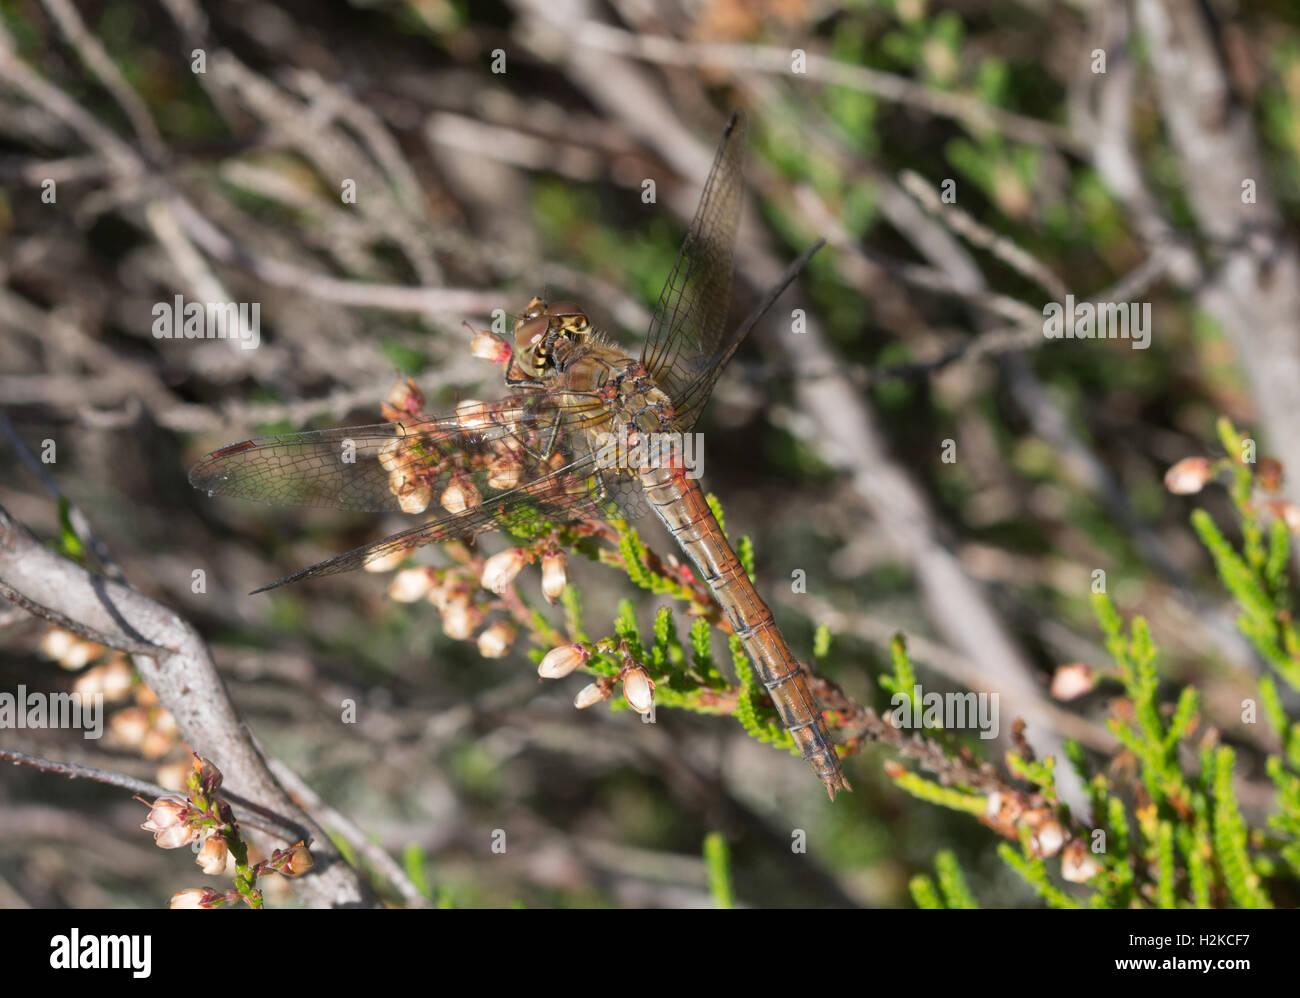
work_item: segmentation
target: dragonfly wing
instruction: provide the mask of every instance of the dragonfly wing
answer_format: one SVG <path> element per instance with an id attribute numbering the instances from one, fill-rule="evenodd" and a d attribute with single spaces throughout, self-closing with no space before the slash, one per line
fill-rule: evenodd
<path id="1" fill-rule="evenodd" d="M 797 259 L 741 325 L 727 333 L 725 325 L 730 297 L 733 249 L 743 193 L 743 120 L 738 113 L 729 120 L 694 217 L 658 303 L 642 354 L 642 361 L 657 383 L 672 399 L 679 429 L 685 433 L 698 420 L 724 367 L 752 329 L 823 244 L 822 239 Z"/>
<path id="2" fill-rule="evenodd" d="M 680 428 L 685 431 L 695 422 L 707 399 L 707 394 L 678 403 L 689 387 L 700 382 L 727 351 L 724 333 L 730 298 L 733 247 L 739 220 L 743 189 L 744 119 L 736 112 L 728 122 L 693 219 L 655 309 L 640 359 L 659 386 L 673 399 Z"/>
<path id="3" fill-rule="evenodd" d="M 744 340 L 769 309 L 805 267 L 813 255 L 825 245 L 826 239 L 820 239 L 791 264 L 744 321 L 722 343 L 712 363 L 704 366 L 697 378 L 673 397 L 675 413 L 689 415 L 690 421 L 684 424 L 684 430 L 692 426 L 710 397 L 713 387 L 724 368 Z"/>
<path id="4" fill-rule="evenodd" d="M 254 591 L 258 593 L 303 580 L 347 572 L 374 562 L 409 553 L 424 545 L 455 539 L 468 539 L 484 532 L 500 528 L 523 530 L 541 520 L 567 522 L 600 515 L 605 494 L 594 484 L 596 471 L 594 458 L 584 457 L 563 465 L 545 476 L 508 490 L 457 512 L 449 512 L 438 518 L 306 568 Z"/>
<path id="5" fill-rule="evenodd" d="M 509 488 L 548 474 L 554 469 L 535 458 L 550 441 L 553 454 L 563 435 L 552 433 L 560 414 L 545 396 L 528 392 L 493 403 L 465 403 L 453 414 L 389 423 L 272 436 L 225 446 L 199 460 L 188 473 L 192 486 L 209 493 L 285 506 L 321 507 L 360 512 L 420 512 L 443 493 L 453 478 L 492 468 L 497 474 L 487 476 Z"/>
<path id="6" fill-rule="evenodd" d="M 533 390 L 490 403 L 462 403 L 454 414 L 392 423 L 273 436 L 226 446 L 202 458 L 190 471 L 191 484 L 210 493 L 283 505 L 325 507 L 352 511 L 430 513 L 434 517 L 422 525 L 300 571 L 270 586 L 347 571 L 419 546 L 453 538 L 467 538 L 499 526 L 523 533 L 540 519 L 563 523 L 597 515 L 606 495 L 593 457 L 585 448 L 585 433 L 572 431 L 593 418 L 589 401 L 560 402 L 563 396 Z"/>

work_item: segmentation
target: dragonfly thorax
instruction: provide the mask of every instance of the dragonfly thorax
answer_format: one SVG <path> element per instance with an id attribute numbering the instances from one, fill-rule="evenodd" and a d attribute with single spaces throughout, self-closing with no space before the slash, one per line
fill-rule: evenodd
<path id="1" fill-rule="evenodd" d="M 520 367 L 531 376 L 539 379 L 560 366 L 562 357 L 587 338 L 592 332 L 591 322 L 581 308 L 573 302 L 548 303 L 535 297 L 515 322 L 515 358 Z"/>

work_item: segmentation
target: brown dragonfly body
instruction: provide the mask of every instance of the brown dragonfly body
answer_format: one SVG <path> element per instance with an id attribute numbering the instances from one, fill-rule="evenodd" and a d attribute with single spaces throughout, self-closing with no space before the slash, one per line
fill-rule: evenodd
<path id="1" fill-rule="evenodd" d="M 713 593 L 769 693 L 785 727 L 832 797 L 845 784 L 834 748 L 808 686 L 802 665 L 794 658 L 767 605 L 759 595 L 726 538 L 697 481 L 688 476 L 682 460 L 668 447 L 651 448 L 656 461 L 627 471 L 634 472 L 651 508 L 691 560 Z M 580 340 L 569 339 L 553 358 L 558 377 L 575 407 L 593 394 L 600 402 L 600 416 L 587 424 L 587 432 L 598 431 L 604 440 L 623 440 L 634 446 L 644 436 L 670 442 L 680 438 L 671 400 L 659 389 L 643 365 L 612 347 L 583 345 Z M 516 341 L 531 339 L 525 322 Z M 560 310 L 574 309 L 579 326 L 587 320 L 567 303 Z M 606 476 L 619 469 L 601 467 Z"/>
<path id="2" fill-rule="evenodd" d="M 742 133 L 738 116 L 732 116 L 705 187 L 701 202 L 663 293 L 640 359 L 630 357 L 595 332 L 581 307 L 533 300 L 515 324 L 515 342 L 501 356 L 512 393 L 495 403 L 466 402 L 451 415 L 265 438 L 224 447 L 199 461 L 189 474 L 192 485 L 210 492 L 282 504 L 421 514 L 436 503 L 442 512 L 426 523 L 293 574 L 269 587 L 349 570 L 435 543 L 509 526 L 512 517 L 532 512 L 557 522 L 600 517 L 615 503 L 631 513 L 647 505 L 657 514 L 709 586 L 764 684 L 786 728 L 832 797 L 847 784 L 801 665 L 796 661 L 684 462 L 681 441 L 694 425 L 722 369 L 747 334 L 821 244 L 803 254 L 737 329 L 728 335 L 724 327 L 730 292 L 731 252 L 740 211 Z"/>

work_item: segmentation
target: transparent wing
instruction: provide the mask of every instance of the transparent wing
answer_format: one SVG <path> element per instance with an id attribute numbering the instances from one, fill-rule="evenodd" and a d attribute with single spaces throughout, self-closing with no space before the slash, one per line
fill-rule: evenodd
<path id="1" fill-rule="evenodd" d="M 441 495 L 454 475 L 490 469 L 492 479 L 512 488 L 554 471 L 546 462 L 564 450 L 564 415 L 544 394 L 524 393 L 492 403 L 465 403 L 453 414 L 405 421 L 272 436 L 225 446 L 199 460 L 188 473 L 191 485 L 208 493 L 287 506 L 319 507 L 362 512 L 422 512 L 431 500 Z"/>
<path id="2" fill-rule="evenodd" d="M 601 515 L 605 495 L 599 486 L 593 458 L 587 456 L 563 465 L 549 474 L 522 485 L 498 493 L 457 512 L 444 511 L 442 515 L 422 525 L 398 533 L 301 570 L 254 591 L 260 593 L 283 585 L 317 577 L 348 572 L 374 562 L 405 555 L 424 545 L 456 539 L 468 539 L 481 533 L 502 528 L 525 534 L 545 521 L 568 522 Z M 469 477 L 468 484 L 474 488 L 484 487 L 484 472 Z"/>
<path id="3" fill-rule="evenodd" d="M 730 353 L 724 327 L 729 307 L 733 249 L 743 193 L 744 118 L 736 112 L 728 122 L 693 219 L 657 305 L 640 359 L 657 383 L 673 400 L 681 430 L 693 426 L 708 399 L 708 392 L 686 391 L 699 383 Z"/>
<path id="4" fill-rule="evenodd" d="M 695 380 L 673 397 L 675 412 L 692 414 L 689 422 L 683 425 L 683 430 L 687 430 L 692 426 L 710 397 L 713 387 L 724 368 L 749 333 L 805 267 L 814 254 L 825 245 L 825 239 L 820 239 L 788 267 L 741 324 L 721 344 L 712 362 L 704 367 Z"/>
<path id="5" fill-rule="evenodd" d="M 354 511 L 429 513 L 435 517 L 422 525 L 291 575 L 267 588 L 312 577 L 343 572 L 432 542 L 473 535 L 503 526 L 521 530 L 538 519 L 565 521 L 596 515 L 604 496 L 591 456 L 577 447 L 584 435 L 571 431 L 594 417 L 593 407 L 577 404 L 561 407 L 546 393 L 524 393 L 492 403 L 462 403 L 455 414 L 391 423 L 274 436 L 230 445 L 205 456 L 190 470 L 190 484 L 209 493 L 282 505 L 326 507 Z"/>

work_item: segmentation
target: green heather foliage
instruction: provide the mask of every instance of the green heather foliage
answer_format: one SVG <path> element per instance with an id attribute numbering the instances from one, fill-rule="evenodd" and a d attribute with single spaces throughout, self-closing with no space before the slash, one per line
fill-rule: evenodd
<path id="1" fill-rule="evenodd" d="M 1300 867 L 1300 725 L 1285 714 L 1274 675 L 1259 677 L 1259 699 L 1243 703 L 1243 721 L 1258 707 L 1282 750 L 1267 759 L 1266 771 L 1276 791 L 1276 805 L 1264 828 L 1250 828 L 1241 812 L 1233 780 L 1240 776 L 1234 749 L 1219 743 L 1218 733 L 1199 724 L 1197 691 L 1189 685 L 1172 697 L 1159 689 L 1158 650 L 1145 620 L 1136 616 L 1126 627 L 1108 594 L 1093 594 L 1094 611 L 1114 666 L 1103 678 L 1122 687 L 1124 711 L 1107 722 L 1136 775 L 1122 782 L 1114 774 L 1122 767 L 1093 765 L 1078 743 L 1067 743 L 1067 757 L 1087 787 L 1092 815 L 1075 817 L 1056 797 L 1051 758 L 1035 764 L 1008 752 L 1007 772 L 1035 787 L 1072 843 L 1059 855 L 1036 844 L 1031 826 L 1017 825 L 1017 846 L 1002 842 L 997 852 L 1050 907 L 1273 907 L 1282 891 L 1292 898 Z M 1280 514 L 1265 521 L 1259 473 L 1251 459 L 1254 444 L 1221 419 L 1220 438 L 1229 456 L 1211 464 L 1211 473 L 1225 472 L 1242 539 L 1237 547 L 1202 509 L 1191 520 L 1240 612 L 1236 623 L 1279 679 L 1299 690 L 1300 665 L 1286 569 L 1290 538 Z M 921 874 L 909 886 L 920 907 L 965 907 L 971 904 L 951 853 L 936 856 L 939 884 Z M 967 800 L 942 798 L 954 791 L 910 773 L 894 777 L 897 785 L 919 797 L 956 810 L 972 810 Z M 1096 865 L 1068 883 L 1060 875 L 1069 849 L 1085 852 Z M 911 671 L 895 644 L 895 677 L 881 680 L 890 690 Z"/>

